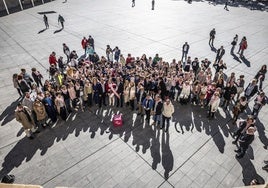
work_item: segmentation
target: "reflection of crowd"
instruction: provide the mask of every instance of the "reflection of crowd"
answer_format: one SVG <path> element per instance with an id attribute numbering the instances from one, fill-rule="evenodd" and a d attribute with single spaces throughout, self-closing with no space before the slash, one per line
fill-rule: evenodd
<path id="1" fill-rule="evenodd" d="M 84 54 L 79 58 L 75 50 L 71 51 L 67 45 L 63 43 L 63 50 L 67 60 L 63 62 L 63 57 L 56 58 L 56 52 L 52 52 L 49 57 L 49 79 L 43 83 L 43 76 L 36 68 L 32 68 L 32 75 L 28 74 L 25 69 L 22 69 L 20 74 L 13 74 L 13 80 L 14 86 L 22 97 L 22 101 L 23 109 L 19 105 L 16 114 L 20 111 L 25 112 L 25 116 L 32 124 L 34 129 L 38 125 L 46 127 L 48 118 L 52 123 L 57 121 L 59 115 L 64 122 L 68 119 L 68 115 L 74 111 L 84 111 L 90 109 L 96 104 L 100 109 L 104 106 L 128 107 L 133 111 L 137 110 L 139 115 L 144 116 L 148 125 L 152 115 L 153 117 L 153 124 L 168 131 L 169 122 L 174 112 L 174 104 L 178 102 L 182 105 L 197 105 L 208 110 L 208 118 L 213 119 L 220 105 L 225 110 L 232 111 L 234 124 L 248 106 L 248 102 L 254 96 L 254 106 L 252 110 L 251 124 L 248 120 L 243 123 L 238 123 L 241 134 L 237 140 L 245 139 L 245 135 L 252 135 L 253 130 L 248 127 L 254 127 L 254 121 L 262 107 L 266 104 L 266 97 L 262 89 L 262 82 L 264 81 L 267 68 L 264 64 L 254 78 L 248 85 L 245 82 L 243 74 L 238 76 L 233 72 L 229 75 L 224 74 L 224 70 L 228 68 L 219 55 L 213 64 L 207 59 L 199 61 L 197 57 L 192 60 L 190 56 L 186 58 L 189 48 L 188 42 L 184 44 L 182 61 L 176 61 L 174 58 L 170 64 L 157 54 L 153 57 L 148 57 L 144 54 L 140 57 L 134 57 L 130 54 L 125 58 L 118 47 L 112 48 L 108 44 L 106 50 L 106 55 L 99 57 L 94 48 L 94 40 L 91 36 L 87 39 L 84 37 L 81 42 Z M 250 124 L 241 129 L 241 125 L 246 123 Z M 218 53 L 222 53 L 224 49 L 220 48 Z M 26 117 L 33 116 L 34 121 Z M 23 126 L 28 130 L 30 126 Z M 16 116 L 17 120 L 20 121 L 20 117 Z M 213 74 L 212 66 L 216 72 Z M 26 132 L 27 136 L 32 136 Z M 242 147 L 240 151 L 244 151 Z"/>

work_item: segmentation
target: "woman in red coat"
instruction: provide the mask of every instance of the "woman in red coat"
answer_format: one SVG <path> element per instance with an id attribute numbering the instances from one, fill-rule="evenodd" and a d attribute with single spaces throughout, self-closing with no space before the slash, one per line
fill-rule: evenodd
<path id="1" fill-rule="evenodd" d="M 243 54 L 245 49 L 247 49 L 247 40 L 245 36 L 244 36 L 241 41 L 240 43 L 240 47 L 238 53 L 239 53 L 241 49 L 241 52 L 240 57 L 244 57 Z"/>

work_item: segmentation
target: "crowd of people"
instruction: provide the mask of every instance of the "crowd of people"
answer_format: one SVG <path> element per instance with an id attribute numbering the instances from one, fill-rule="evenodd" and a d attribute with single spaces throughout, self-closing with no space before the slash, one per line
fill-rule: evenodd
<path id="1" fill-rule="evenodd" d="M 48 122 L 55 123 L 59 117 L 64 121 L 68 120 L 68 115 L 76 111 L 90 111 L 94 105 L 100 108 L 107 106 L 118 108 L 126 107 L 145 118 L 147 125 L 155 125 L 168 131 L 170 120 L 174 111 L 174 105 L 197 105 L 208 111 L 207 116 L 210 120 L 214 119 L 215 114 L 219 107 L 233 112 L 233 124 L 237 123 L 239 128 L 234 135 L 235 139 L 234 143 L 240 142 L 237 157 L 243 157 L 247 148 L 254 138 L 255 127 L 254 123 L 260 110 L 267 102 L 267 98 L 262 90 L 262 85 L 268 68 L 264 64 L 249 84 L 245 84 L 244 75 L 238 75 L 234 72 L 227 76 L 224 72 L 227 67 L 222 58 L 225 53 L 223 46 L 218 49 L 215 61 L 210 61 L 206 58 L 201 60 L 196 57 L 192 59 L 188 54 L 190 47 L 187 41 L 182 47 L 182 57 L 179 61 L 174 59 L 169 63 L 157 54 L 153 57 L 147 57 L 145 53 L 140 57 L 134 57 L 129 53 L 125 58 L 117 45 L 114 49 L 107 45 L 105 56 L 99 56 L 95 50 L 93 36 L 82 38 L 81 45 L 84 53 L 80 58 L 75 50 L 71 51 L 67 44 L 63 43 L 62 50 L 66 56 L 66 60 L 61 56 L 57 57 L 55 51 L 49 55 L 49 79 L 44 80 L 42 73 L 33 67 L 30 75 L 25 69 L 21 69 L 21 73 L 12 75 L 14 85 L 22 99 L 15 112 L 16 118 L 23 126 L 27 137 L 34 138 L 32 133 L 36 132 L 39 126 L 48 127 Z M 237 121 L 240 114 L 244 112 L 253 97 L 254 104 L 252 112 L 247 120 Z M 242 58 L 246 37 L 242 37 L 238 52 Z M 216 32 L 214 28 L 210 33 L 209 45 L 213 46 Z M 232 43 L 232 52 L 237 44 L 238 36 L 236 35 Z M 152 116 L 153 122 L 149 123 Z"/>

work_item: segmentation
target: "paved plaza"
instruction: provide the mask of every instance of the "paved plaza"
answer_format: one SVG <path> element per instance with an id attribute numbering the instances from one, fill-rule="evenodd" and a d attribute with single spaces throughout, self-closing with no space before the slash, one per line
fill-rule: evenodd
<path id="1" fill-rule="evenodd" d="M 267 105 L 262 109 L 256 122 L 257 130 L 254 141 L 243 159 L 235 159 L 236 146 L 232 144 L 233 139 L 231 135 L 235 128 L 231 121 L 231 110 L 224 111 L 220 108 L 215 120 L 207 120 L 206 110 L 190 104 L 183 106 L 175 102 L 175 112 L 168 134 L 153 126 L 145 126 L 144 121 L 128 108 L 105 107 L 100 110 L 96 106 L 90 111 L 73 113 L 67 122 L 59 121 L 55 126 L 41 130 L 34 140 L 27 139 L 20 125 L 14 118 L 14 111 L 18 102 L 18 95 L 12 84 L 12 75 L 24 68 L 29 72 L 34 66 L 48 78 L 48 55 L 53 51 L 65 57 L 62 50 L 62 43 L 66 43 L 71 50 L 75 49 L 81 56 L 82 52 L 81 41 L 84 36 L 93 35 L 96 51 L 100 56 L 105 54 L 106 45 L 113 47 L 118 46 L 125 57 L 129 53 L 136 57 L 145 54 L 152 57 L 157 53 L 167 61 L 181 59 L 181 47 L 187 40 L 190 45 L 189 55 L 193 58 L 197 57 L 201 60 L 205 58 L 214 61 L 216 54 L 210 48 L 208 44 L 209 32 L 212 28 L 216 29 L 215 47 L 225 46 L 226 52 L 223 58 L 228 67 L 225 72 L 228 76 L 233 71 L 237 76 L 244 73 L 247 85 L 263 64 L 267 64 L 268 54 L 268 12 L 263 10 L 253 9 L 249 6 L 229 6 L 229 11 L 223 10 L 224 2 L 215 6 L 205 1 L 194 1 L 190 5 L 186 1 L 166 0 L 155 0 L 155 10 L 151 10 L 151 0 L 136 0 L 136 6 L 131 8 L 131 0 L 70 0 L 66 3 L 58 0 L 6 16 L 0 18 L 0 144 L 0 178 L 3 174 L 10 173 L 16 175 L 16 183 L 37 184 L 49 188 L 57 186 L 85 187 L 175 187 L 184 188 L 188 187 L 225 188 L 247 185 L 254 177 L 261 181 L 268 182 L 268 173 L 262 169 L 263 160 L 268 160 L 268 131 Z M 236 33 L 239 37 L 239 42 L 243 35 L 247 37 L 248 45 L 243 59 L 230 55 L 231 41 Z M 112 114 L 119 112 L 123 113 L 124 123 L 123 128 L 113 128 L 111 121 Z M 45 27 L 42 16 L 37 12 L 56 11 L 47 15 L 50 27 L 42 32 Z M 66 20 L 64 30 L 55 33 L 60 27 L 57 20 L 58 14 L 62 15 Z M 263 88 L 268 95 L 268 82 L 266 78 Z M 252 109 L 253 101 L 251 101 L 247 113 Z M 240 118 L 246 118 L 245 113 Z"/>

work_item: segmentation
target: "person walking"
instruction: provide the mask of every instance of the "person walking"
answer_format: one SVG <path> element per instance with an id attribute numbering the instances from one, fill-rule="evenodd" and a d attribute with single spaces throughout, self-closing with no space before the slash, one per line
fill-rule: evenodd
<path id="1" fill-rule="evenodd" d="M 43 20 L 45 24 L 46 28 L 47 30 L 49 28 L 48 19 L 46 15 L 44 13 Z"/>
<path id="2" fill-rule="evenodd" d="M 231 43 L 232 47 L 230 52 L 232 53 L 230 54 L 233 54 L 235 46 L 237 45 L 238 40 L 238 36 L 236 33 L 235 37 L 234 37 L 232 42 Z"/>
<path id="3" fill-rule="evenodd" d="M 189 45 L 186 41 L 185 43 L 182 47 L 182 56 L 181 60 L 182 62 L 184 57 L 186 62 L 186 60 L 190 46 Z"/>
<path id="4" fill-rule="evenodd" d="M 165 129 L 165 131 L 166 133 L 169 129 L 170 120 L 174 112 L 174 107 L 170 100 L 170 99 L 167 98 L 165 102 L 163 104 L 162 120 L 162 127 L 159 128 L 161 129 Z M 166 129 L 165 126 L 165 122 L 166 124 Z"/>
<path id="5" fill-rule="evenodd" d="M 65 21 L 63 17 L 59 14 L 58 19 L 58 23 L 62 23 L 61 24 L 62 29 L 64 29 L 64 23 Z"/>
<path id="6" fill-rule="evenodd" d="M 237 53 L 238 55 L 240 52 L 240 56 L 243 56 L 243 52 L 247 47 L 247 43 L 245 35 L 241 40 L 239 44 L 239 49 Z"/>
<path id="7" fill-rule="evenodd" d="M 228 0 L 226 0 L 225 3 L 224 9 L 227 11 L 229 11 L 227 5 L 228 7 Z"/>
<path id="8" fill-rule="evenodd" d="M 212 47 L 214 47 L 214 41 L 216 33 L 215 28 L 214 28 L 211 30 L 209 36 L 210 34 L 209 45 Z"/>

